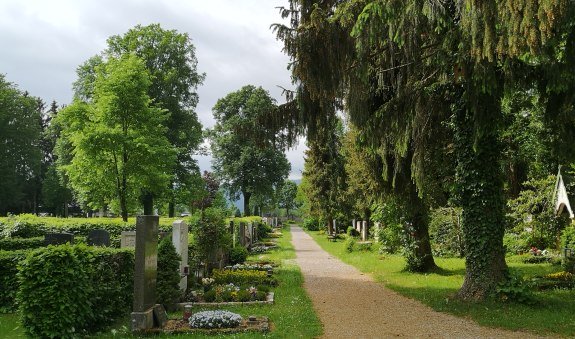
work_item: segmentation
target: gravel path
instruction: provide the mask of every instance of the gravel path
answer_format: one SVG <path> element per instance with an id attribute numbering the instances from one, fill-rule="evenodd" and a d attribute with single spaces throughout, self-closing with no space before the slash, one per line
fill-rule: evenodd
<path id="1" fill-rule="evenodd" d="M 419 302 L 402 296 L 373 281 L 371 277 L 363 274 L 355 268 L 342 262 L 321 249 L 317 243 L 299 227 L 292 227 L 293 243 L 297 257 L 296 261 L 301 268 L 305 280 L 304 286 L 310 296 L 316 311 L 324 327 L 324 338 L 381 338 L 396 337 L 419 338 L 535 338 L 533 334 L 481 327 L 472 321 L 437 312 Z"/>

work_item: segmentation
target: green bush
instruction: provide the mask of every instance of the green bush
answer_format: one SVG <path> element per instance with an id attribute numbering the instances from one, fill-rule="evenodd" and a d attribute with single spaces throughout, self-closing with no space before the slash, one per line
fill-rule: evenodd
<path id="1" fill-rule="evenodd" d="M 230 262 L 232 265 L 244 263 L 249 253 L 247 249 L 245 247 L 238 245 L 230 250 Z"/>
<path id="2" fill-rule="evenodd" d="M 528 304 L 532 304 L 534 301 L 534 297 L 527 283 L 523 279 L 523 278 L 515 274 L 510 272 L 504 280 L 497 285 L 496 292 L 497 296 L 501 301 L 510 302 L 514 302 Z"/>
<path id="3" fill-rule="evenodd" d="M 68 338 L 77 337 L 81 334 L 95 331 L 111 323 L 130 309 L 132 299 L 134 258 L 133 251 L 88 247 L 84 245 L 68 245 L 50 246 L 30 252 L 21 263 L 18 275 L 19 289 L 17 295 L 22 323 L 28 335 L 35 337 L 51 337 Z"/>
<path id="4" fill-rule="evenodd" d="M 347 232 L 346 232 L 349 237 L 358 237 L 360 236 L 360 232 L 355 228 L 351 226 L 350 225 L 347 229 Z"/>
<path id="5" fill-rule="evenodd" d="M 40 217 L 30 214 L 23 214 L 16 216 L 12 216 L 4 218 L 0 218 L 0 224 L 2 224 L 2 231 L 0 238 L 6 238 L 17 237 L 26 238 L 42 236 L 48 232 L 68 232 L 76 235 L 87 236 L 90 231 L 96 229 L 104 229 L 110 233 L 111 238 L 119 237 L 122 231 L 130 231 L 135 230 L 136 223 L 135 218 L 130 218 L 128 222 L 124 222 L 119 218 L 70 218 Z M 170 231 L 172 227 L 173 218 L 161 218 L 159 228 L 163 231 Z"/>
<path id="6" fill-rule="evenodd" d="M 19 285 L 17 276 L 19 263 L 25 259 L 28 251 L 24 250 L 19 250 L 17 251 L 0 251 L 0 313 L 11 312 L 15 311 L 17 307 L 15 300 L 16 300 L 16 295 Z"/>
<path id="7" fill-rule="evenodd" d="M 309 231 L 316 231 L 320 230 L 320 224 L 318 219 L 314 218 L 305 218 L 302 227 L 305 229 Z"/>
<path id="8" fill-rule="evenodd" d="M 258 239 L 260 239 L 267 238 L 272 231 L 272 227 L 264 223 L 258 223 L 257 226 L 257 235 Z"/>
<path id="9" fill-rule="evenodd" d="M 10 238 L 0 239 L 0 250 L 11 251 L 17 250 L 32 249 L 44 247 L 44 237 L 35 237 L 33 238 Z"/>
<path id="10" fill-rule="evenodd" d="M 564 229 L 561 238 L 561 247 L 562 247 L 561 251 L 566 248 L 573 250 L 575 250 L 575 226 L 571 225 Z M 572 257 L 564 257 L 562 263 L 563 268 L 568 272 L 575 273 L 575 252 Z"/>
<path id="11" fill-rule="evenodd" d="M 225 222 L 225 215 L 223 210 L 212 208 L 207 208 L 203 214 L 202 219 L 194 219 L 190 227 L 194 235 L 193 248 L 196 252 L 191 256 L 205 263 L 212 261 L 217 261 L 222 258 L 215 258 L 219 253 L 223 254 L 227 253 L 231 247 L 232 240 Z"/>
<path id="12" fill-rule="evenodd" d="M 238 286 L 247 285 L 268 285 L 273 286 L 277 285 L 277 279 L 271 277 L 267 277 L 267 273 L 263 271 L 247 270 L 239 270 L 235 271 L 231 270 L 226 270 L 214 269 L 212 272 L 212 277 L 215 281 L 215 284 L 223 284 L 223 285 L 231 283 Z"/>
<path id="13" fill-rule="evenodd" d="M 180 263 L 181 259 L 171 241 L 171 237 L 165 237 L 158 246 L 157 269 L 156 302 L 160 304 L 169 305 L 177 303 L 181 297 L 182 294 L 179 285 L 181 279 L 180 274 Z"/>
<path id="14" fill-rule="evenodd" d="M 344 247 L 347 252 L 350 253 L 354 251 L 356 242 L 355 238 L 351 237 L 349 237 L 345 240 L 344 245 Z"/>
<path id="15" fill-rule="evenodd" d="M 251 295 L 247 290 L 243 289 L 239 291 L 237 297 L 238 301 L 243 302 L 247 302 L 251 300 Z"/>
<path id="16" fill-rule="evenodd" d="M 455 256 L 464 257 L 464 251 L 463 234 L 460 220 L 461 208 L 450 208 L 439 208 L 432 211 L 430 218 L 429 230 L 433 252 L 434 255 L 439 256 Z"/>
<path id="17" fill-rule="evenodd" d="M 204 293 L 203 297 L 206 302 L 214 302 L 216 298 L 216 291 L 213 289 Z"/>

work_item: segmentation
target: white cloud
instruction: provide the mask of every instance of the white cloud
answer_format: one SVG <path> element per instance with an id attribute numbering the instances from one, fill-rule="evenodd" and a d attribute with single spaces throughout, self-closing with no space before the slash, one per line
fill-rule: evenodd
<path id="1" fill-rule="evenodd" d="M 199 89 L 200 100 L 197 110 L 200 121 L 207 127 L 214 125 L 210 110 L 217 100 L 247 84 L 265 87 L 281 104 L 281 91 L 277 86 L 290 88 L 290 75 L 286 68 L 289 59 L 281 52 L 282 44 L 277 41 L 269 27 L 273 23 L 282 21 L 275 6 L 287 6 L 287 0 L 244 0 L 240 1 L 228 0 L 86 0 L 82 1 L 70 0 L 1 0 L 0 5 L 0 44 L 3 48 L 0 54 L 0 73 L 6 74 L 7 79 L 47 102 L 55 100 L 60 104 L 70 103 L 72 96 L 71 86 L 74 80 L 76 67 L 105 48 L 107 38 L 112 35 L 122 34 L 137 24 L 161 23 L 162 27 L 188 33 L 196 47 L 199 70 L 208 74 L 204 84 Z M 287 152 L 288 159 L 292 162 L 292 178 L 300 177 L 303 169 L 303 147 Z M 200 159 L 201 168 L 208 163 L 207 159 Z"/>

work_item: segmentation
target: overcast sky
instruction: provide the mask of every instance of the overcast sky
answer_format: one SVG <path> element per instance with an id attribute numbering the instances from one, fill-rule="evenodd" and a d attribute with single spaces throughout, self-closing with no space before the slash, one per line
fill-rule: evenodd
<path id="1" fill-rule="evenodd" d="M 214 124 L 211 109 L 218 99 L 248 84 L 262 86 L 280 103 L 284 103 L 279 86 L 291 88 L 290 74 L 287 68 L 288 59 L 281 50 L 282 46 L 270 29 L 271 23 L 282 22 L 276 6 L 287 6 L 287 0 L 96 0 L 0 0 L 0 73 L 5 74 L 7 79 L 33 95 L 41 98 L 47 103 L 56 100 L 59 105 L 70 103 L 72 98 L 72 84 L 76 77 L 75 68 L 106 47 L 106 39 L 112 35 L 122 35 L 137 24 L 146 25 L 157 22 L 165 29 L 175 29 L 189 34 L 195 46 L 199 72 L 206 72 L 206 80 L 198 90 L 200 100 L 197 109 L 200 121 L 207 128 Z M 303 146 L 301 141 L 299 148 L 286 152 L 292 166 L 291 178 L 299 178 L 303 169 Z M 209 157 L 198 157 L 201 169 L 209 169 Z"/>

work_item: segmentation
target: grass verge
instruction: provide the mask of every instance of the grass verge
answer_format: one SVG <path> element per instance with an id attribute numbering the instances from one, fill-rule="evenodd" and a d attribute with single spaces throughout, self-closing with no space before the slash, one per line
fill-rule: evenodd
<path id="1" fill-rule="evenodd" d="M 478 303 L 465 303 L 453 298 L 463 283 L 465 264 L 463 259 L 455 258 L 435 258 L 437 264 L 441 269 L 435 273 L 423 274 L 404 272 L 405 260 L 399 255 L 379 255 L 376 249 L 371 252 L 356 252 L 348 253 L 343 246 L 343 241 L 329 242 L 326 236 L 313 232 L 308 232 L 317 243 L 330 254 L 372 276 L 376 281 L 384 283 L 387 287 L 403 295 L 420 301 L 438 311 L 450 313 L 459 316 L 469 318 L 484 326 L 504 328 L 511 330 L 525 330 L 540 335 L 554 334 L 571 337 L 575 336 L 575 290 L 558 289 L 535 293 L 536 303 L 531 305 L 490 301 Z M 509 268 L 527 278 L 539 275 L 560 271 L 560 267 L 547 264 L 525 264 L 511 256 L 508 260 Z"/>

